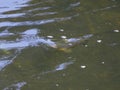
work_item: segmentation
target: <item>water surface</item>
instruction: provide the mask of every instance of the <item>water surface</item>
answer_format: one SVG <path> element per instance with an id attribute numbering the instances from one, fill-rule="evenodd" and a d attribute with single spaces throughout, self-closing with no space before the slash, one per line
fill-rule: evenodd
<path id="1" fill-rule="evenodd" d="M 102 0 L 98 1 L 92 0 L 1 0 L 0 11 L 0 90 L 119 90 L 120 86 L 120 68 L 119 70 L 120 62 L 120 16 L 119 10 L 120 6 L 120 0 Z M 86 36 L 88 40 L 83 40 L 83 43 L 75 43 L 74 47 L 67 48 L 67 51 L 61 49 L 54 48 L 57 43 L 64 46 L 65 40 L 69 41 L 74 39 L 76 41 Z M 87 37 L 92 34 L 92 37 Z"/>

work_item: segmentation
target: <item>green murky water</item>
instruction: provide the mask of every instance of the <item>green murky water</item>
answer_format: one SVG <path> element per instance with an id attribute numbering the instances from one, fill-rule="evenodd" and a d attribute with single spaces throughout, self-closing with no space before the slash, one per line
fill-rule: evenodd
<path id="1" fill-rule="evenodd" d="M 92 0 L 1 0 L 0 3 L 0 90 L 119 90 L 120 88 L 120 27 L 120 0 L 102 0 L 98 1 Z M 66 40 L 71 42 L 70 45 L 75 43 L 73 47 L 70 46 L 65 44 L 66 43 Z M 61 48 L 54 48 L 55 45 L 61 45 Z M 87 36 L 87 39 L 80 41 L 84 36 Z M 89 37 L 86 35 L 92 35 L 92 37 Z M 61 49 L 65 45 L 65 49 Z"/>

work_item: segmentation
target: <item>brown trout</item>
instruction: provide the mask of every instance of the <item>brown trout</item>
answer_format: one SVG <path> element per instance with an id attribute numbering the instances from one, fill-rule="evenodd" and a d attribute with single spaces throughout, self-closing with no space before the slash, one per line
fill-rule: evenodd
<path id="1" fill-rule="evenodd" d="M 71 52 L 71 49 L 70 48 L 85 42 L 87 40 L 93 36 L 93 34 L 88 34 L 77 38 L 63 39 L 62 41 L 54 42 L 56 43 L 52 46 L 51 47 L 61 51 L 67 52 Z"/>

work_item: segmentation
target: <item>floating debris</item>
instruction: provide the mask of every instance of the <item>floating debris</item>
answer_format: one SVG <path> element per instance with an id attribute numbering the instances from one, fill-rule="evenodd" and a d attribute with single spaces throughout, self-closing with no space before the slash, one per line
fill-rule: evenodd
<path id="1" fill-rule="evenodd" d="M 79 66 L 83 69 L 87 67 L 84 65 Z"/>
<path id="2" fill-rule="evenodd" d="M 103 64 L 105 64 L 105 62 L 100 62 Z"/>
<path id="3" fill-rule="evenodd" d="M 57 88 L 59 85 L 60 84 L 56 84 Z"/>
<path id="4" fill-rule="evenodd" d="M 88 47 L 88 45 L 85 45 L 85 47 Z"/>
<path id="5" fill-rule="evenodd" d="M 65 31 L 63 30 L 65 29 L 60 29 L 61 32 Z"/>
<path id="6" fill-rule="evenodd" d="M 53 36 L 46 36 L 49 38 L 53 38 Z"/>
<path id="7" fill-rule="evenodd" d="M 98 43 L 101 43 L 103 41 L 101 40 L 97 40 Z"/>
<path id="8" fill-rule="evenodd" d="M 120 32 L 120 30 L 114 30 L 114 32 Z"/>
<path id="9" fill-rule="evenodd" d="M 68 37 L 64 36 L 61 36 L 62 39 L 66 39 Z"/>

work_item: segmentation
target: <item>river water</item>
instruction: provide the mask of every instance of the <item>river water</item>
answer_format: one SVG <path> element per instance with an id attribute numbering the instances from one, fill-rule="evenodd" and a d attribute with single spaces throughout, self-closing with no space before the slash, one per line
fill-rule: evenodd
<path id="1" fill-rule="evenodd" d="M 120 1 L 118 0 L 82 0 L 0 0 L 0 90 L 119 90 L 120 88 L 120 41 Z"/>

